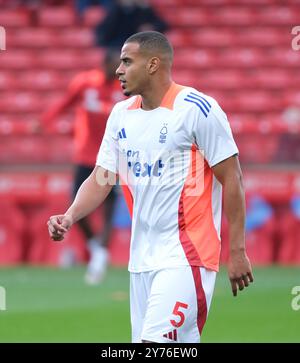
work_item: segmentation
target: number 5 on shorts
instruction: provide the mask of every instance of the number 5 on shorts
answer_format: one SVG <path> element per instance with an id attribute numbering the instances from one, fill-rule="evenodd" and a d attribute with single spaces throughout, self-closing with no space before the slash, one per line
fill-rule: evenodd
<path id="1" fill-rule="evenodd" d="M 180 319 L 177 323 L 174 319 L 170 320 L 171 324 L 175 327 L 178 328 L 182 326 L 185 320 L 185 316 L 183 312 L 179 310 L 180 308 L 185 309 L 189 308 L 188 307 L 188 304 L 187 304 L 180 302 L 177 301 L 174 307 L 172 314 L 179 317 Z"/>

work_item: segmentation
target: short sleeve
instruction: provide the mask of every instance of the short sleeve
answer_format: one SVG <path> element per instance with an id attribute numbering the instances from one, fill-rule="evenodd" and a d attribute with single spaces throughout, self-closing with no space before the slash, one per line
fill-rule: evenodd
<path id="1" fill-rule="evenodd" d="M 209 97 L 209 102 L 210 108 L 208 114 L 204 115 L 197 107 L 193 108 L 194 115 L 193 132 L 197 146 L 203 151 L 204 157 L 207 161 L 210 167 L 212 167 L 222 161 L 234 155 L 238 154 L 238 149 L 234 140 L 228 119 L 225 113 L 213 98 Z"/>
<path id="2" fill-rule="evenodd" d="M 97 157 L 96 164 L 114 173 L 118 173 L 118 141 L 116 137 L 117 134 L 116 129 L 116 122 L 117 120 L 116 113 L 113 109 L 108 119 L 104 135 Z"/>

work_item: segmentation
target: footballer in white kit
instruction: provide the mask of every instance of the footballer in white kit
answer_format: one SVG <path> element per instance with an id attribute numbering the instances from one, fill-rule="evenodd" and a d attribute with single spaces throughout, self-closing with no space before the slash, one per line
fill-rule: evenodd
<path id="1" fill-rule="evenodd" d="M 132 342 L 148 341 L 161 342 L 199 342 L 202 330 L 206 320 L 214 288 L 216 273 L 219 267 L 222 190 L 221 185 L 214 176 L 211 168 L 222 161 L 238 153 L 226 115 L 215 100 L 193 88 L 180 86 L 173 82 L 162 100 L 160 107 L 147 111 L 141 108 L 141 96 L 135 96 L 116 104 L 108 120 L 105 134 L 97 158 L 97 165 L 118 175 L 132 216 L 132 230 L 129 262 L 132 335 Z"/>

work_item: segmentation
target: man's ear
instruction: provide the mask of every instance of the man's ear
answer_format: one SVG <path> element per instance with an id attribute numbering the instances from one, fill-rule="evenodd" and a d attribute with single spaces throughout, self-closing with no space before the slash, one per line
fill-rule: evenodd
<path id="1" fill-rule="evenodd" d="M 150 75 L 154 73 L 158 70 L 160 63 L 160 59 L 157 57 L 152 57 L 148 62 L 147 68 Z"/>

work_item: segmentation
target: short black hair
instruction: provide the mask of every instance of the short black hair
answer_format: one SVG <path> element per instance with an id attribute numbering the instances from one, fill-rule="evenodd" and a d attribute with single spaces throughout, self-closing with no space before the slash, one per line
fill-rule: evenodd
<path id="1" fill-rule="evenodd" d="M 127 39 L 124 44 L 136 42 L 140 45 L 140 50 L 148 52 L 158 51 L 168 56 L 171 62 L 173 61 L 173 55 L 174 53 L 173 48 L 169 41 L 164 34 L 156 31 L 144 31 L 146 32 L 141 32 L 134 34 Z"/>

